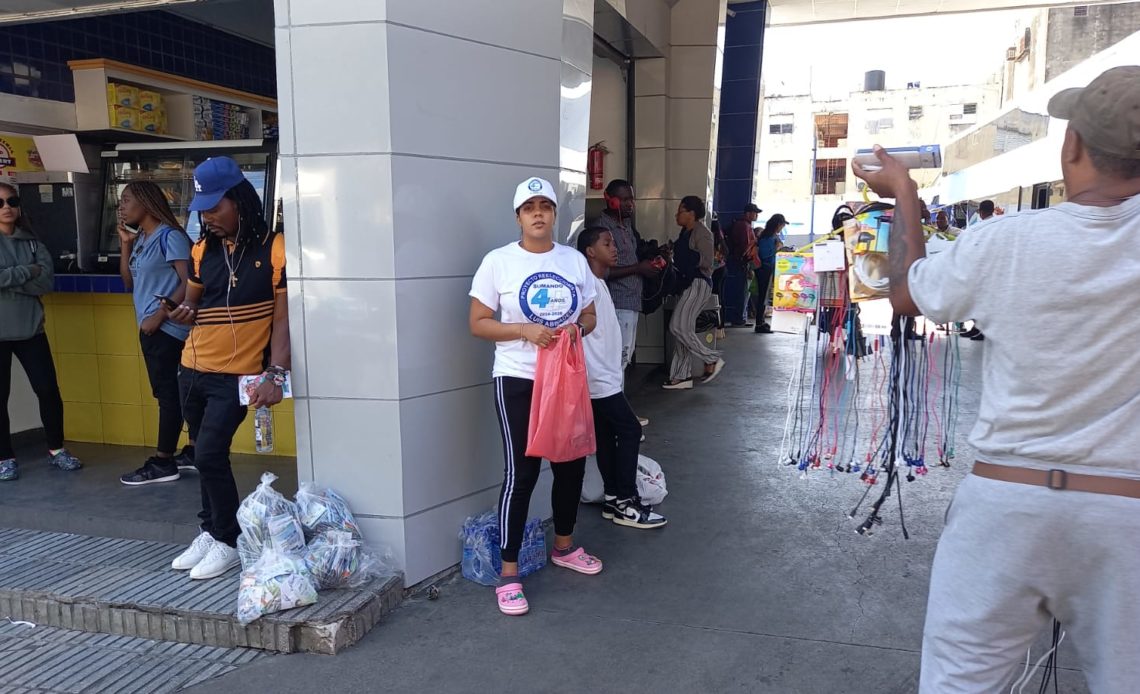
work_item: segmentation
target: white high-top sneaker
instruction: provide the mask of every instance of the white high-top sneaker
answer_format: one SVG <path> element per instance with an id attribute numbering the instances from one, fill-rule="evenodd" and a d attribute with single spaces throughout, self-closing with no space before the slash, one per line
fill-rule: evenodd
<path id="1" fill-rule="evenodd" d="M 240 564 L 240 558 L 236 549 L 222 542 L 215 541 L 204 558 L 190 571 L 190 578 L 195 580 L 202 579 L 210 579 L 218 577 Z"/>
<path id="2" fill-rule="evenodd" d="M 202 532 L 195 539 L 188 549 L 172 561 L 172 568 L 175 570 L 187 571 L 193 569 L 206 555 L 215 542 L 211 535 L 206 532 Z"/>

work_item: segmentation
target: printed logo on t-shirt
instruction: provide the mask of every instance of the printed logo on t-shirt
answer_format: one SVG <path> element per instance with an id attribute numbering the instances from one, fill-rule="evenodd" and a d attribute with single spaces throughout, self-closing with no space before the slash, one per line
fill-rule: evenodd
<path id="1" fill-rule="evenodd" d="M 520 307 L 528 320 L 552 328 L 561 327 L 578 308 L 578 293 L 575 285 L 556 273 L 548 272 L 541 272 L 529 276 L 522 284 L 519 295 Z"/>

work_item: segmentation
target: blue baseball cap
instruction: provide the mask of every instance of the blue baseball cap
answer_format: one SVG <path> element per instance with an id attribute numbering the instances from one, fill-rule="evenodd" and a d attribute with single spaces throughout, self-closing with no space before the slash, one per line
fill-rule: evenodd
<path id="1" fill-rule="evenodd" d="M 189 207 L 190 211 L 200 212 L 210 210 L 218 205 L 226 192 L 246 179 L 235 161 L 228 157 L 220 156 L 210 158 L 195 168 L 194 173 L 194 197 Z"/>

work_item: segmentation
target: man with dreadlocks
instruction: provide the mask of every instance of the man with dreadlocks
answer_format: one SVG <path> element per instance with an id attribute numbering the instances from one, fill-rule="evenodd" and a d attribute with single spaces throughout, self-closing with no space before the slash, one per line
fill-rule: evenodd
<path id="1" fill-rule="evenodd" d="M 1140 65 L 1108 69 L 1086 87 L 1060 91 L 1047 104 L 1050 117 L 1068 122 L 1059 156 L 1068 200 L 1062 204 L 998 219 L 965 231 L 946 251 L 926 258 L 916 187 L 905 167 L 876 147 L 880 166 L 875 171 L 854 164 L 854 172 L 882 197 L 896 198 L 889 250 L 891 304 L 900 315 L 924 315 L 942 324 L 974 318 L 986 334 L 982 396 L 970 441 L 979 456 L 956 493 L 934 558 L 922 650 L 920 693 L 1000 692 L 1024 687 L 1032 675 L 1020 662 L 1052 619 L 1056 644 L 1070 633 L 1091 692 L 1134 693 L 1140 680 L 1140 660 L 1133 651 L 1140 624 L 1140 354 L 1135 337 L 1140 328 L 1140 182 Z M 1025 331 L 1026 316 L 1042 317 L 1052 330 Z M 1056 262 L 1080 247 L 1080 263 Z"/>
<path id="2" fill-rule="evenodd" d="M 172 314 L 176 320 L 193 324 L 182 355 L 179 379 L 185 417 L 192 431 L 197 431 L 195 462 L 200 476 L 202 507 L 199 517 L 202 531 L 189 548 L 172 562 L 174 570 L 189 570 L 191 579 L 206 579 L 221 576 L 240 562 L 235 545 L 240 532 L 236 516 L 239 500 L 229 458 L 231 440 L 248 412 L 239 399 L 239 377 L 261 374 L 260 383 L 251 399 L 250 407 L 272 406 L 282 400 L 282 389 L 290 364 L 284 237 L 269 230 L 257 192 L 245 178 L 236 162 L 228 157 L 214 157 L 202 163 L 194 172 L 195 195 L 189 209 L 200 213 L 202 234 L 192 249 L 189 279 L 184 301 Z"/>
<path id="3" fill-rule="evenodd" d="M 183 419 L 178 380 L 179 363 L 189 328 L 170 319 L 170 311 L 159 297 L 165 297 L 176 303 L 184 299 L 191 245 L 189 238 L 173 213 L 161 189 L 152 181 L 134 181 L 125 187 L 119 199 L 120 274 L 126 288 L 132 292 L 139 331 L 140 345 L 152 391 L 159 407 L 158 437 L 156 451 L 138 470 L 120 476 L 123 485 L 136 486 L 179 480 L 181 471 L 193 471 L 193 444 L 176 454 L 177 444 L 182 431 Z M 196 432 L 190 431 L 190 442 L 194 440 Z"/>

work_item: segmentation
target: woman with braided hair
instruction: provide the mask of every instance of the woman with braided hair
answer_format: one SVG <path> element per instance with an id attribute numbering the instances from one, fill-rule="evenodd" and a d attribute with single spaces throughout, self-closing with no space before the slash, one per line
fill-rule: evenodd
<path id="1" fill-rule="evenodd" d="M 178 384 L 178 366 L 189 328 L 170 319 L 171 308 L 182 301 L 185 294 L 190 254 L 190 240 L 171 210 L 161 189 L 149 180 L 129 183 L 120 196 L 118 231 L 121 251 L 120 274 L 126 288 L 132 292 L 139 332 L 139 340 L 153 394 L 159 405 L 159 421 L 156 451 L 138 470 L 120 476 L 123 485 L 138 486 L 178 480 L 182 471 L 192 471 L 194 430 L 190 432 L 191 444 L 178 453 L 177 446 L 182 429 L 183 419 Z M 164 305 L 163 298 L 170 300 L 170 305 Z"/>

